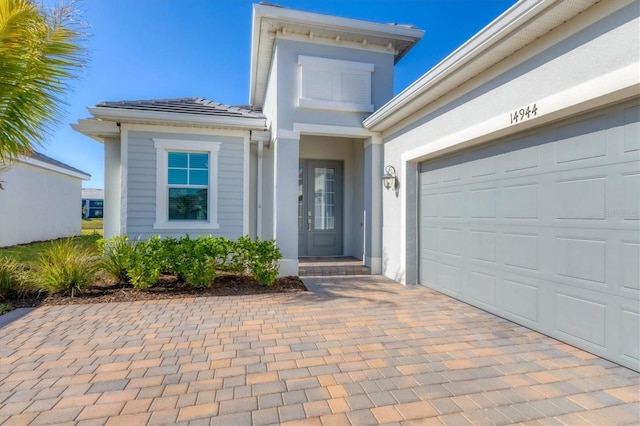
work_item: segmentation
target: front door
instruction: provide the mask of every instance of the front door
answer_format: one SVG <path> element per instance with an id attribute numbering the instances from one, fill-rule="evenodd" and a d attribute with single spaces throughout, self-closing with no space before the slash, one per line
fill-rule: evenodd
<path id="1" fill-rule="evenodd" d="M 298 214 L 299 242 L 299 256 L 338 256 L 343 254 L 342 234 L 343 210 L 343 161 L 321 160 L 300 160 L 299 171 Z"/>

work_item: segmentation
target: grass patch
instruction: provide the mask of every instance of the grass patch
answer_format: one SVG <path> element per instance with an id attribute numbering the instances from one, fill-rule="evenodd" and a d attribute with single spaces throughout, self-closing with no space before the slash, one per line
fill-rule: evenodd
<path id="1" fill-rule="evenodd" d="M 57 293 L 70 294 L 72 298 L 78 292 L 92 284 L 96 278 L 99 270 L 97 264 L 99 258 L 78 243 L 68 239 L 54 241 L 44 252 L 38 262 L 33 278 L 38 288 L 53 294 Z"/>
<path id="2" fill-rule="evenodd" d="M 37 263 L 41 255 L 54 244 L 56 240 L 51 241 L 37 242 L 5 248 L 0 248 L 0 257 L 9 258 L 21 263 L 28 265 L 33 266 Z M 78 244 L 89 253 L 94 254 L 98 254 L 98 246 L 97 241 L 102 238 L 101 234 L 95 233 L 77 237 L 73 237 L 73 241 Z"/>
<path id="3" fill-rule="evenodd" d="M 96 234 L 103 237 L 103 227 L 104 222 L 103 218 L 91 218 L 89 219 L 82 219 L 81 228 L 81 232 L 83 236 L 93 235 Z"/>

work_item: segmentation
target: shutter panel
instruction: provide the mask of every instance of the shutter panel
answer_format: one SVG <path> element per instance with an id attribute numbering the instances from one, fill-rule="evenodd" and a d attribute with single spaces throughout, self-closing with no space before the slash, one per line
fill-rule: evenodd
<path id="1" fill-rule="evenodd" d="M 340 76 L 341 80 L 341 97 L 340 101 L 361 104 L 370 104 L 370 74 L 361 72 L 357 73 L 346 72 L 342 72 Z"/>
<path id="2" fill-rule="evenodd" d="M 305 67 L 303 70 L 303 98 L 322 100 L 333 100 L 333 72 L 324 70 L 313 69 L 309 67 Z"/>

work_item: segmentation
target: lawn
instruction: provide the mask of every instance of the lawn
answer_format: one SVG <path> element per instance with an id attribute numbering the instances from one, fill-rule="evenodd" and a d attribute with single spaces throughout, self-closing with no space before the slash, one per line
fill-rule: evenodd
<path id="1" fill-rule="evenodd" d="M 0 257 L 7 257 L 12 258 L 21 263 L 32 264 L 36 262 L 47 247 L 51 246 L 52 241 L 46 241 L 44 242 L 37 242 L 5 248 L 0 248 Z M 90 234 L 77 237 L 73 237 L 73 239 L 88 250 L 93 251 L 97 253 L 98 248 L 97 241 L 102 238 L 102 233 L 100 229 L 99 232 L 91 232 Z"/>
<path id="2" fill-rule="evenodd" d="M 44 242 L 37 242 L 5 248 L 0 248 L 0 257 L 10 257 L 21 263 L 32 263 L 37 261 L 40 255 L 45 249 L 51 245 L 52 241 L 46 241 Z M 81 226 L 82 235 L 78 237 L 74 237 L 74 240 L 89 250 L 97 251 L 97 242 L 103 235 L 103 218 L 94 218 L 92 219 L 83 219 Z"/>
<path id="3" fill-rule="evenodd" d="M 103 218 L 92 218 L 90 219 L 82 219 L 82 235 L 91 235 L 96 233 L 102 236 L 103 234 Z"/>

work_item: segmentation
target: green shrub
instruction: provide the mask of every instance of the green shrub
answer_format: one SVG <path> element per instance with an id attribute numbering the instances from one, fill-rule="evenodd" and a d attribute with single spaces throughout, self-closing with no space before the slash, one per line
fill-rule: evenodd
<path id="1" fill-rule="evenodd" d="M 247 272 L 250 268 L 253 261 L 253 242 L 249 236 L 241 236 L 235 241 L 231 241 L 231 253 L 228 260 L 230 271 L 241 273 Z"/>
<path id="2" fill-rule="evenodd" d="M 130 245 L 132 249 L 126 262 L 127 274 L 129 281 L 136 289 L 146 289 L 157 283 L 163 268 L 163 262 L 161 258 L 162 250 L 160 249 L 161 245 L 161 238 L 158 236 L 154 236 L 146 241 L 138 241 Z"/>
<path id="3" fill-rule="evenodd" d="M 42 254 L 32 274 L 35 283 L 41 290 L 52 293 L 66 293 L 74 297 L 75 293 L 85 288 L 93 282 L 98 272 L 98 259 L 93 254 L 89 253 L 71 239 L 64 239 L 53 242 Z"/>
<path id="4" fill-rule="evenodd" d="M 180 281 L 184 281 L 184 269 L 183 265 L 184 257 L 180 243 L 180 240 L 172 237 L 167 237 L 161 240 L 159 250 L 162 252 L 158 255 L 162 272 L 176 275 Z"/>
<path id="5" fill-rule="evenodd" d="M 219 249 L 218 238 L 214 238 L 210 236 L 202 236 L 192 239 L 187 235 L 177 240 L 164 240 L 164 255 L 171 258 L 169 262 L 172 266 L 173 272 L 179 279 L 197 287 L 205 287 L 210 285 L 213 280 L 217 277 L 217 260 L 219 256 Z"/>
<path id="6" fill-rule="evenodd" d="M 128 282 L 128 270 L 127 265 L 130 258 L 132 250 L 135 250 L 135 242 L 130 245 L 127 236 L 117 236 L 110 239 L 101 239 L 98 242 L 102 255 L 100 263 L 101 268 L 120 283 L 124 283 Z"/>
<path id="7" fill-rule="evenodd" d="M 146 241 L 135 240 L 131 241 L 127 236 L 118 236 L 99 242 L 102 249 L 102 255 L 100 265 L 106 272 L 121 283 L 129 282 L 137 289 L 148 288 L 157 282 L 162 272 L 168 272 L 165 259 L 163 255 L 163 242 L 159 236 L 155 236 Z"/>
<path id="8" fill-rule="evenodd" d="M 0 258 L 0 299 L 4 299 L 13 294 L 20 296 L 24 296 L 32 292 L 33 290 L 26 275 L 26 269 L 22 264 L 11 258 Z"/>
<path id="9" fill-rule="evenodd" d="M 210 286 L 221 271 L 243 274 L 250 273 L 260 282 L 268 285 L 272 285 L 278 273 L 278 261 L 281 255 L 274 241 L 251 240 L 248 236 L 239 237 L 236 242 L 222 237 L 202 236 L 192 239 L 188 234 L 178 239 L 169 237 L 163 239 L 159 236 L 155 236 L 145 241 L 128 242 L 127 237 L 118 237 L 101 242 L 104 254 L 102 263 L 108 272 L 121 281 L 128 281 L 137 289 L 145 289 L 155 284 L 162 273 L 173 274 L 181 281 L 197 287 Z"/>
<path id="10" fill-rule="evenodd" d="M 273 240 L 260 240 L 257 238 L 251 245 L 251 259 L 247 267 L 249 271 L 256 280 L 269 286 L 273 284 L 278 275 L 279 270 L 278 261 L 283 257 Z"/>
<path id="11" fill-rule="evenodd" d="M 208 287 L 217 276 L 216 253 L 217 248 L 216 239 L 210 236 L 199 237 L 192 241 L 190 255 L 185 261 L 189 266 L 189 270 L 185 277 L 186 281 L 190 284 L 197 287 Z"/>

